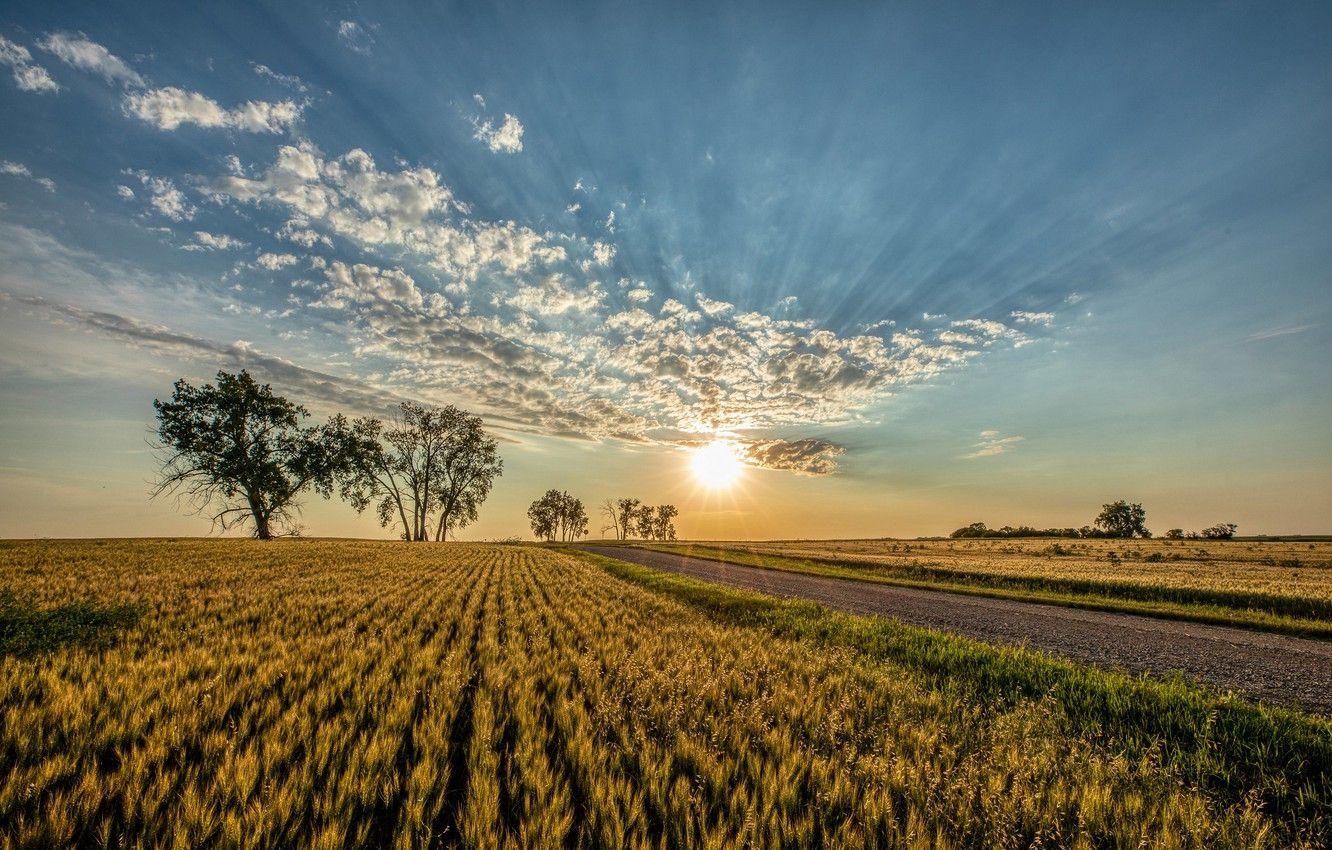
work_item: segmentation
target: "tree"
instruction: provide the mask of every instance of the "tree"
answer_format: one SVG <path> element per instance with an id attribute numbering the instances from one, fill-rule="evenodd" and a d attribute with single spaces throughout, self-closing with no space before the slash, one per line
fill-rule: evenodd
<path id="1" fill-rule="evenodd" d="M 212 522 L 225 531 L 249 521 L 257 538 L 267 540 L 278 534 L 294 533 L 292 524 L 299 509 L 298 496 L 310 486 L 327 499 L 349 471 L 356 439 L 342 416 L 334 416 L 323 426 L 301 427 L 301 421 L 309 416 L 307 409 L 274 393 L 268 384 L 261 385 L 244 369 L 238 375 L 219 370 L 215 385 L 194 386 L 181 379 L 175 382 L 171 400 L 155 400 L 158 446 L 162 454 L 162 467 L 151 496 L 173 493 L 193 501 L 200 512 L 213 509 Z"/>
<path id="2" fill-rule="evenodd" d="M 642 505 L 636 510 L 632 521 L 635 533 L 645 539 L 655 539 L 656 509 L 649 505 Z"/>
<path id="3" fill-rule="evenodd" d="M 673 520 L 679 513 L 677 508 L 673 505 L 666 504 L 657 506 L 652 529 L 653 537 L 658 540 L 676 540 L 676 533 Z"/>
<path id="4" fill-rule="evenodd" d="M 495 479 L 502 475 L 503 461 L 498 455 L 498 443 L 486 434 L 480 418 L 450 405 L 438 411 L 440 421 L 445 430 L 444 447 L 440 460 L 436 490 L 440 512 L 435 539 L 442 542 L 455 529 L 464 527 L 477 519 L 479 507 L 487 497 Z"/>
<path id="5" fill-rule="evenodd" d="M 1122 500 L 1103 505 L 1103 511 L 1096 517 L 1095 526 L 1111 537 L 1128 538 L 1137 537 L 1148 538 L 1152 536 L 1145 526 L 1145 511 L 1140 504 L 1131 504 Z"/>
<path id="6" fill-rule="evenodd" d="M 1179 528 L 1174 528 L 1167 531 L 1164 536 L 1167 539 L 1176 540 L 1184 538 L 1184 531 Z"/>
<path id="7" fill-rule="evenodd" d="M 603 521 L 600 531 L 603 536 L 608 532 L 612 532 L 617 540 L 624 540 L 618 518 L 618 512 L 615 500 L 608 498 L 598 508 Z"/>
<path id="8" fill-rule="evenodd" d="M 449 531 L 473 521 L 495 478 L 503 473 L 495 441 L 483 432 L 480 419 L 452 406 L 429 408 L 405 401 L 389 427 L 378 419 L 362 418 L 352 423 L 355 436 L 354 475 L 348 489 L 354 509 L 362 511 L 374 501 L 380 525 L 387 527 L 396 519 L 402 524 L 402 540 L 428 541 L 434 524 L 436 540 L 443 539 Z M 436 510 L 440 513 L 436 524 L 431 521 Z"/>
<path id="9" fill-rule="evenodd" d="M 616 528 L 618 540 L 627 540 L 630 535 L 635 532 L 639 515 L 640 500 L 633 498 L 620 498 L 615 501 L 612 514 Z"/>
<path id="10" fill-rule="evenodd" d="M 566 492 L 550 489 L 540 498 L 532 503 L 528 510 L 528 517 L 535 536 L 552 542 L 558 539 L 568 542 L 582 536 L 587 532 L 588 518 L 582 502 Z"/>
<path id="11" fill-rule="evenodd" d="M 1237 529 L 1237 525 L 1233 523 L 1220 523 L 1202 530 L 1201 535 L 1203 539 L 1220 540 L 1229 540 L 1233 538 Z"/>

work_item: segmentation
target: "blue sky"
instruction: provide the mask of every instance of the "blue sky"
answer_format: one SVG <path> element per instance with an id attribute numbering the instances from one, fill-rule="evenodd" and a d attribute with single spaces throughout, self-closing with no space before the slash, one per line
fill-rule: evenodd
<path id="1" fill-rule="evenodd" d="M 0 534 L 195 533 L 208 524 L 146 500 L 152 403 L 179 374 L 203 380 L 219 368 L 249 368 L 316 410 L 382 415 L 399 398 L 456 403 L 481 413 L 505 440 L 506 474 L 470 537 L 521 533 L 526 502 L 555 485 L 593 502 L 623 493 L 682 505 L 681 531 L 696 536 L 931 535 L 970 522 L 1082 525 L 1109 499 L 1142 500 L 1159 529 L 1238 521 L 1242 532 L 1325 531 L 1332 506 L 1332 384 L 1328 358 L 1332 312 L 1332 13 L 1325 4 L 1012 6 L 941 10 L 934 4 L 576 4 L 299 4 L 189 10 L 175 4 L 0 4 L 0 505 Z M 701 492 L 687 476 L 689 448 L 721 436 L 750 466 L 733 493 Z M 370 519 L 314 500 L 305 514 L 312 534 L 378 534 Z"/>

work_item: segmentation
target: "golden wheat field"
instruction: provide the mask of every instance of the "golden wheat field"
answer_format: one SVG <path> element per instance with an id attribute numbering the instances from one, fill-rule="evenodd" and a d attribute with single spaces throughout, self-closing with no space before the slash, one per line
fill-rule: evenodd
<path id="1" fill-rule="evenodd" d="M 7 847 L 107 846 L 154 847 L 742 847 L 1278 847 L 1287 843 L 1255 800 L 1222 802 L 1161 767 L 1151 755 L 1131 759 L 1096 736 L 1068 736 L 1049 698 L 989 704 L 932 685 L 915 671 L 858 654 L 724 623 L 566 554 L 525 546 L 314 541 L 91 541 L 0 543 L 0 567 L 6 588 L 39 608 L 81 600 L 141 606 L 141 617 L 104 646 L 70 645 L 0 660 L 0 843 Z"/>

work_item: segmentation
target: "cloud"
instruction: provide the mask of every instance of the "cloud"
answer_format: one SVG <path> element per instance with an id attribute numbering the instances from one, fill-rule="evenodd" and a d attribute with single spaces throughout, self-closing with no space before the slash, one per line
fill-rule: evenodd
<path id="1" fill-rule="evenodd" d="M 830 475 L 837 469 L 837 458 L 845 452 L 843 447 L 825 440 L 814 438 L 805 438 L 791 441 L 778 439 L 754 440 L 746 442 L 742 447 L 744 460 L 756 466 L 778 470 L 786 470 L 808 475 Z"/>
<path id="2" fill-rule="evenodd" d="M 357 22 L 349 20 L 341 20 L 337 27 L 337 33 L 340 40 L 352 51 L 367 56 L 371 51 L 374 40 L 367 28 Z"/>
<path id="3" fill-rule="evenodd" d="M 169 178 L 154 177 L 147 172 L 141 170 L 132 172 L 150 192 L 150 205 L 162 215 L 174 221 L 192 220 L 197 212 L 197 208 L 189 204 L 184 195 Z"/>
<path id="4" fill-rule="evenodd" d="M 489 119 L 475 124 L 474 138 L 484 143 L 491 152 L 513 154 L 523 151 L 523 142 L 524 126 L 514 115 L 506 113 L 501 124 L 497 129 Z"/>
<path id="5" fill-rule="evenodd" d="M 468 206 L 458 201 L 436 172 L 426 167 L 382 171 L 367 153 L 356 148 L 337 158 L 327 158 L 308 142 L 280 147 L 275 163 L 256 179 L 233 173 L 210 180 L 206 190 L 213 200 L 278 205 L 305 222 L 318 224 L 370 250 L 393 246 L 407 249 L 433 268 L 463 285 L 489 270 L 514 275 L 565 260 L 571 247 L 590 255 L 592 248 L 584 241 L 540 233 L 511 221 L 485 222 L 470 218 Z"/>
<path id="6" fill-rule="evenodd" d="M 1053 323 L 1054 317 L 1054 313 L 1050 312 L 1040 312 L 1022 311 L 1012 311 L 1010 314 L 1017 324 L 1038 325 L 1046 327 L 1050 327 Z"/>
<path id="7" fill-rule="evenodd" d="M 52 179 L 45 177 L 35 177 L 26 165 L 6 160 L 0 162 L 0 174 L 30 179 L 43 187 L 49 192 L 55 192 L 56 184 Z"/>
<path id="8" fill-rule="evenodd" d="M 303 107 L 289 100 L 274 103 L 262 101 L 250 101 L 231 109 L 224 108 L 207 96 L 175 87 L 166 87 L 127 95 L 124 104 L 126 112 L 162 130 L 175 130 L 183 124 L 192 124 L 206 128 L 228 128 L 254 133 L 281 133 L 289 129 L 300 117 Z"/>
<path id="9" fill-rule="evenodd" d="M 135 193 L 131 187 L 123 185 L 118 185 L 116 188 L 117 196 L 123 200 L 129 201 L 135 199 Z"/>
<path id="10" fill-rule="evenodd" d="M 38 44 L 43 50 L 51 53 L 68 65 L 77 69 L 99 75 L 109 83 L 140 87 L 144 85 L 142 77 L 127 64 L 101 45 L 88 39 L 81 33 L 48 33 Z"/>
<path id="11" fill-rule="evenodd" d="M 256 261 L 259 266 L 271 271 L 276 271 L 294 265 L 299 262 L 299 258 L 292 254 L 288 253 L 283 253 L 261 252 L 258 256 Z"/>
<path id="12" fill-rule="evenodd" d="M 423 303 L 423 298 L 412 277 L 401 269 L 385 270 L 365 264 L 349 265 L 340 261 L 332 263 L 324 272 L 330 286 L 316 303 L 316 306 L 342 310 L 351 303 L 363 304 L 375 302 L 382 302 L 397 306 L 420 307 Z"/>
<path id="13" fill-rule="evenodd" d="M 20 90 L 34 92 L 57 92 L 61 88 L 51 77 L 46 69 L 31 62 L 32 57 L 30 51 L 25 47 L 0 35 L 0 63 L 10 67 L 14 81 Z"/>
<path id="14" fill-rule="evenodd" d="M 596 282 L 581 289 L 569 288 L 560 276 L 552 275 L 538 285 L 521 287 L 506 303 L 530 314 L 549 316 L 559 315 L 572 310 L 587 313 L 597 309 L 605 299 L 605 293 Z"/>
<path id="15" fill-rule="evenodd" d="M 299 76 L 279 73 L 275 71 L 266 65 L 257 63 L 251 63 L 251 67 L 256 74 L 271 80 L 278 84 L 302 93 L 308 92 L 308 86 Z"/>
<path id="16" fill-rule="evenodd" d="M 119 314 L 97 311 L 35 296 L 13 295 L 13 300 L 44 315 L 50 321 L 87 330 L 150 353 L 200 364 L 207 378 L 218 368 L 230 370 L 248 369 L 262 380 L 273 382 L 281 391 L 325 409 L 382 416 L 387 414 L 406 397 L 360 381 L 306 368 L 257 349 L 243 339 L 227 344 L 173 331 L 160 325 L 149 324 Z"/>
<path id="17" fill-rule="evenodd" d="M 188 250 L 235 250 L 247 247 L 248 243 L 225 234 L 218 235 L 203 231 L 195 231 L 194 236 L 196 241 L 192 244 L 184 247 Z"/>
<path id="18" fill-rule="evenodd" d="M 728 302 L 710 299 L 701 293 L 696 293 L 696 302 L 702 311 L 707 315 L 714 318 L 726 314 L 734 309 L 734 305 Z"/>
<path id="19" fill-rule="evenodd" d="M 1024 437 L 1019 435 L 1003 436 L 996 430 L 985 430 L 980 433 L 980 442 L 973 444 L 973 452 L 961 456 L 965 459 L 971 459 L 1001 455 L 1010 451 L 1020 442 L 1024 441 Z"/>
<path id="20" fill-rule="evenodd" d="M 626 293 L 626 297 L 631 303 L 640 304 L 645 303 L 651 300 L 653 296 L 653 291 L 645 287 L 640 286 L 632 289 Z"/>
<path id="21" fill-rule="evenodd" d="M 1311 329 L 1316 326 L 1312 324 L 1302 324 L 1300 325 L 1290 325 L 1263 330 L 1255 332 L 1246 337 L 1246 341 L 1250 342 L 1266 340 L 1283 336 L 1297 334 Z"/>

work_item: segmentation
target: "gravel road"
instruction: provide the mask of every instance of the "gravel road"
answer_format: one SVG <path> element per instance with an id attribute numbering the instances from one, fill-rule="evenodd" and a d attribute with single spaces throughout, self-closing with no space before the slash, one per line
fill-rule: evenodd
<path id="1" fill-rule="evenodd" d="M 593 553 L 708 581 L 782 597 L 809 599 L 849 613 L 887 616 L 915 625 L 949 631 L 981 640 L 1021 645 L 1097 666 L 1157 674 L 1176 671 L 1201 682 L 1271 704 L 1299 707 L 1325 715 L 1332 714 L 1332 643 L 1217 626 L 909 588 L 745 566 L 635 548 L 591 545 L 579 547 Z"/>

